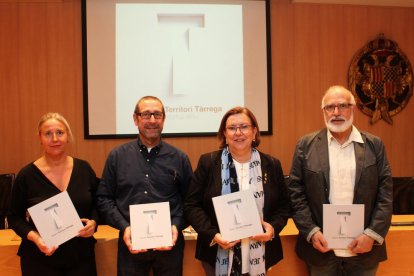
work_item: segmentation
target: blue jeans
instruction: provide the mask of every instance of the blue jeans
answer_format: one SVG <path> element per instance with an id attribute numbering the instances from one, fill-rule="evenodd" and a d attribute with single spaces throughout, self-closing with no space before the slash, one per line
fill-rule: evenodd
<path id="1" fill-rule="evenodd" d="M 378 268 L 378 263 L 372 266 L 367 266 L 363 263 L 357 258 L 353 257 L 346 258 L 340 257 L 336 257 L 330 259 L 326 264 L 321 266 L 307 265 L 309 273 L 309 275 L 314 276 L 375 276 Z"/>

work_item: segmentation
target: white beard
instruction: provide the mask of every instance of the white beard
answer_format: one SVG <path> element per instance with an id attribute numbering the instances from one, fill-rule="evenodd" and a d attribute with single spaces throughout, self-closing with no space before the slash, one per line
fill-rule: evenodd
<path id="1" fill-rule="evenodd" d="M 341 116 L 329 118 L 331 119 L 328 122 L 324 113 L 325 120 L 325 124 L 326 126 L 331 132 L 336 133 L 340 133 L 344 132 L 350 128 L 352 126 L 353 122 L 353 112 L 348 120 L 347 120 Z M 337 125 L 333 123 L 332 122 L 333 119 L 337 119 L 339 118 L 344 119 L 344 121 L 341 125 Z"/>

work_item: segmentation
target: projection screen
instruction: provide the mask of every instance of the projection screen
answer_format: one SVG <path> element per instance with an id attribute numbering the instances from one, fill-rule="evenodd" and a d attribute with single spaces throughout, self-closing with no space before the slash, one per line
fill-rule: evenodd
<path id="1" fill-rule="evenodd" d="M 160 98 L 164 103 L 166 114 L 163 135 L 172 137 L 177 136 L 201 136 L 216 135 L 220 121 L 225 112 L 235 106 L 247 106 L 257 117 L 262 134 L 272 134 L 271 113 L 271 77 L 269 23 L 269 1 L 254 0 L 229 1 L 181 0 L 122 0 L 82 0 L 84 109 L 85 139 L 102 138 L 135 137 L 138 131 L 132 117 L 136 102 L 143 96 L 150 95 Z"/>

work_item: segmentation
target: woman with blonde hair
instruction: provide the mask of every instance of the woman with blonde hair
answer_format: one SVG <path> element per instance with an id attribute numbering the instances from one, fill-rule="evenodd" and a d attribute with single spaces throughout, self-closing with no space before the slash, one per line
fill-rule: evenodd
<path id="1" fill-rule="evenodd" d="M 59 113 L 47 113 L 41 117 L 38 126 L 38 136 L 43 153 L 38 159 L 22 168 L 17 175 L 13 188 L 11 206 L 8 216 L 11 227 L 22 239 L 18 252 L 21 259 L 21 270 L 23 276 L 32 275 L 96 275 L 96 269 L 94 249 L 95 240 L 93 236 L 96 229 L 98 216 L 95 208 L 94 199 L 97 182 L 96 174 L 86 161 L 68 155 L 68 144 L 73 141 L 72 133 L 69 125 L 65 118 Z M 39 234 L 26 209 L 64 191 L 67 191 L 84 225 L 78 236 L 57 247 L 48 247 Z"/>

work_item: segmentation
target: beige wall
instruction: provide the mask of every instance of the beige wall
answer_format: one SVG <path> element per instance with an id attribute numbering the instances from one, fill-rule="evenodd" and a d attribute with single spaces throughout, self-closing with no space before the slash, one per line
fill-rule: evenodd
<path id="1" fill-rule="evenodd" d="M 37 121 L 42 114 L 49 111 L 58 111 L 65 115 L 72 127 L 76 141 L 71 148 L 73 156 L 88 160 L 100 176 L 108 152 L 115 146 L 128 141 L 124 139 L 104 140 L 83 140 L 83 134 L 81 18 L 80 0 L 30 0 L 20 1 L 0 0 L 0 173 L 16 172 L 24 165 L 34 160 L 41 154 L 36 134 Z M 333 84 L 346 84 L 348 67 L 353 55 L 367 42 L 381 33 L 397 42 L 410 60 L 414 62 L 414 8 L 376 7 L 310 4 L 291 4 L 289 0 L 271 0 L 271 24 L 273 101 L 273 135 L 264 137 L 260 149 L 281 159 L 285 174 L 289 172 L 294 146 L 299 137 L 309 132 L 323 127 L 322 114 L 319 107 L 321 96 L 327 87 Z M 385 143 L 394 176 L 414 175 L 414 98 L 405 109 L 393 119 L 395 123 L 391 126 L 382 121 L 370 126 L 367 116 L 357 110 L 355 123 L 359 129 L 366 130 L 381 137 Z M 200 154 L 218 148 L 215 137 L 202 138 L 172 138 L 164 139 L 187 152 L 195 168 Z"/>

